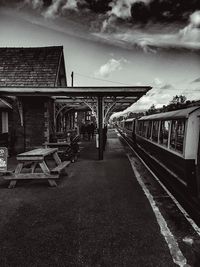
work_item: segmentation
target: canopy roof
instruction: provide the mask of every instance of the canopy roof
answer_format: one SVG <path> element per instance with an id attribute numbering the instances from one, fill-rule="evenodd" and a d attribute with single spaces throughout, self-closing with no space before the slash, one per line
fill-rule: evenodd
<path id="1" fill-rule="evenodd" d="M 25 86 L 0 86 L 0 94 L 12 95 L 19 96 L 26 96 L 30 95 L 41 96 L 92 96 L 131 96 L 140 97 L 148 92 L 152 87 L 148 86 L 132 86 L 104 87 L 39 87 L 29 86 L 28 88 Z"/>
<path id="2" fill-rule="evenodd" d="M 113 87 L 27 87 L 6 87 L 0 86 L 0 95 L 15 96 L 44 96 L 53 97 L 56 102 L 62 103 L 66 103 L 67 106 L 73 108 L 77 110 L 87 109 L 94 104 L 98 96 L 104 97 L 104 105 L 114 106 L 112 110 L 114 112 L 120 111 L 125 109 L 135 102 L 141 97 L 148 92 L 152 88 L 149 86 L 129 86 L 121 87 L 123 86 Z"/>

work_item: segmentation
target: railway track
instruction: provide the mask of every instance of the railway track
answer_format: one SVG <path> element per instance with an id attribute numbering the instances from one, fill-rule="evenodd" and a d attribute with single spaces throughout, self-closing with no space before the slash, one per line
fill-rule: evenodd
<path id="1" fill-rule="evenodd" d="M 187 189 L 180 181 L 180 180 L 175 178 L 174 175 L 163 166 L 149 154 L 139 146 L 134 144 L 130 139 L 126 137 L 123 133 L 119 131 L 120 134 L 124 142 L 126 142 L 129 146 L 135 155 L 142 159 L 142 160 L 148 167 L 151 171 L 173 196 L 197 225 L 199 228 L 200 226 L 200 200 L 191 196 Z"/>

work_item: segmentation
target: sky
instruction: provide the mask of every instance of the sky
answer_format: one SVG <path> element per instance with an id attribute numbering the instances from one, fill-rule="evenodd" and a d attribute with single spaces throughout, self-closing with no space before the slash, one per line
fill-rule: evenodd
<path id="1" fill-rule="evenodd" d="M 0 0 L 0 47 L 22 47 L 63 45 L 68 82 L 68 86 L 71 86 L 70 75 L 74 71 L 74 86 L 124 86 L 129 85 L 133 86 L 142 85 L 153 86 L 151 90 L 136 103 L 127 110 L 134 112 L 147 110 L 153 103 L 157 108 L 167 104 L 174 96 L 182 94 L 186 96 L 188 100 L 200 100 L 200 11 L 196 10 L 188 16 L 186 21 L 167 23 L 156 21 L 141 25 L 129 21 L 132 0 L 113 0 L 110 10 L 100 14 L 95 13 L 88 8 L 80 8 L 77 0 L 54 0 L 48 7 L 43 7 L 43 2 L 39 0 L 11 1 L 9 5 Z M 124 1 L 127 5 L 119 5 Z"/>

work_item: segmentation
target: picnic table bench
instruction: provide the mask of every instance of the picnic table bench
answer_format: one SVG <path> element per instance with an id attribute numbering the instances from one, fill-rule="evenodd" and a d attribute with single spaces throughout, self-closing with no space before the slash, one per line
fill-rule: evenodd
<path id="1" fill-rule="evenodd" d="M 60 156 L 59 158 L 58 153 L 58 148 L 40 148 L 25 152 L 17 155 L 16 159 L 17 159 L 18 163 L 14 172 L 4 177 L 6 180 L 10 180 L 10 182 L 8 188 L 14 188 L 18 180 L 31 179 L 47 179 L 49 183 L 50 186 L 57 186 L 55 179 L 59 179 L 61 171 L 63 171 L 70 163 L 70 161 L 67 161 L 61 162 Z M 50 169 L 46 163 L 47 159 L 52 159 L 55 164 L 57 166 L 52 169 Z M 25 167 L 29 169 L 30 172 L 26 173 L 22 172 L 22 171 Z M 39 166 L 42 172 L 40 172 L 36 171 L 38 166 Z"/>
<path id="2" fill-rule="evenodd" d="M 70 142 L 64 141 L 61 142 L 46 142 L 43 144 L 45 148 L 57 148 L 58 150 L 57 152 L 59 156 L 62 160 L 66 159 L 65 155 L 64 157 L 66 150 L 70 148 Z"/>
<path id="3" fill-rule="evenodd" d="M 73 144 L 73 141 L 78 142 L 75 140 L 78 140 L 78 134 L 72 141 L 72 142 L 67 141 L 57 142 L 46 142 L 43 144 L 45 147 L 46 148 L 58 148 L 58 153 L 62 159 L 70 159 L 72 163 L 73 162 L 77 159 L 78 151 L 77 146 L 75 149 L 75 144 Z"/>

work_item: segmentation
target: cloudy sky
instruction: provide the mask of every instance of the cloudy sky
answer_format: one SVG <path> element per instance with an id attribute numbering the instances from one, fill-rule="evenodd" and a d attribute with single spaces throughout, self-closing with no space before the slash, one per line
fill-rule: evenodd
<path id="1" fill-rule="evenodd" d="M 63 45 L 68 82 L 70 87 L 70 74 L 74 70 L 74 86 L 98 86 L 149 85 L 154 88 L 128 110 L 137 111 L 147 109 L 153 104 L 159 107 L 169 102 L 175 95 L 184 94 L 189 100 L 200 99 L 200 11 L 190 8 L 188 12 L 181 13 L 181 19 L 177 20 L 173 18 L 173 10 L 167 13 L 167 18 L 163 11 L 152 19 L 145 9 L 133 9 L 134 0 L 109 0 L 109 7 L 100 5 L 100 10 L 88 4 L 90 0 L 50 0 L 44 1 L 40 0 L 8 1 L 0 1 L 0 47 L 19 47 Z M 151 11 L 150 1 L 145 0 L 145 8 Z M 145 22 L 138 21 L 138 17 L 145 18 Z M 137 17 L 136 11 L 143 15 Z"/>

